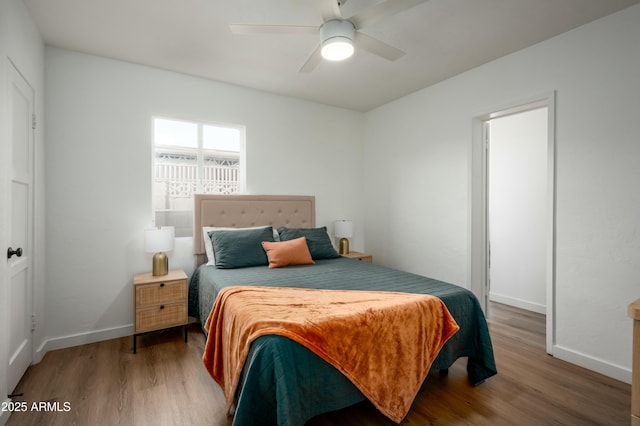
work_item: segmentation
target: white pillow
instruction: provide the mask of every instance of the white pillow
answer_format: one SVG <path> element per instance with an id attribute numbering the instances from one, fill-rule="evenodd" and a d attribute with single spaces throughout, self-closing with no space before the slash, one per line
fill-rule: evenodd
<path id="1" fill-rule="evenodd" d="M 266 228 L 272 225 L 266 225 L 262 226 L 243 228 L 221 227 L 203 227 L 202 230 L 203 237 L 207 259 L 207 265 L 215 266 L 215 258 L 213 248 L 212 240 L 209 236 L 209 232 L 213 231 L 222 230 L 230 231 L 248 229 L 257 229 Z M 280 241 L 279 235 L 277 229 L 273 228 L 273 235 L 274 241 Z"/>

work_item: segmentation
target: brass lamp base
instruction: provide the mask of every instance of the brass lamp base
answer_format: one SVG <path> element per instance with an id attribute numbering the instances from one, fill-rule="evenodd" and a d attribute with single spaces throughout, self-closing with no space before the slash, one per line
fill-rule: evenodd
<path id="1" fill-rule="evenodd" d="M 343 237 L 339 241 L 339 254 L 342 255 L 348 254 L 350 250 L 349 249 L 349 241 L 348 239 Z"/>
<path id="2" fill-rule="evenodd" d="M 152 264 L 152 276 L 163 276 L 169 274 L 168 261 L 168 257 L 164 252 L 159 252 L 154 254 Z"/>

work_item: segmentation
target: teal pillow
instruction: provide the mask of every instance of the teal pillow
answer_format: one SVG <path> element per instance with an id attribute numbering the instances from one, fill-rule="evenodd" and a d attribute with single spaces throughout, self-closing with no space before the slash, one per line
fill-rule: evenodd
<path id="1" fill-rule="evenodd" d="M 226 269 L 239 268 L 251 266 L 268 265 L 268 258 L 261 244 L 264 241 L 274 242 L 272 226 L 264 228 L 239 230 L 216 230 L 209 233 L 211 237 L 214 252 L 215 264 L 216 268 Z"/>
<path id="2" fill-rule="evenodd" d="M 340 256 L 334 248 L 328 235 L 326 226 L 319 228 L 288 228 L 282 227 L 278 229 L 281 241 L 291 240 L 305 236 L 308 247 L 313 260 L 336 258 Z"/>

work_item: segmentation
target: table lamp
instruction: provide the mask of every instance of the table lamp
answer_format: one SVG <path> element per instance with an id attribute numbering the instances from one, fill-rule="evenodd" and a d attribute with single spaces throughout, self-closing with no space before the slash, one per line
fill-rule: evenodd
<path id="1" fill-rule="evenodd" d="M 348 238 L 351 238 L 353 235 L 353 224 L 351 220 L 337 220 L 334 225 L 334 237 L 340 238 L 339 243 L 339 254 L 343 255 L 349 253 L 349 242 Z"/>
<path id="2" fill-rule="evenodd" d="M 160 276 L 167 275 L 169 271 L 168 264 L 168 257 L 165 252 L 170 251 L 174 249 L 175 232 L 174 227 L 166 227 L 145 229 L 145 251 L 149 253 L 154 253 L 152 264 L 152 276 Z"/>

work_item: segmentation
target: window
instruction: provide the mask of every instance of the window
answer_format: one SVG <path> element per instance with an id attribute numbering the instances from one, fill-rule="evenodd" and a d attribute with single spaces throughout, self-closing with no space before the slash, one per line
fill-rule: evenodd
<path id="1" fill-rule="evenodd" d="M 161 118 L 153 118 L 153 140 L 154 144 L 153 163 L 153 206 L 156 226 L 175 226 L 176 236 L 192 236 L 193 193 L 211 193 L 230 194 L 244 192 L 244 126 L 203 123 Z"/>

